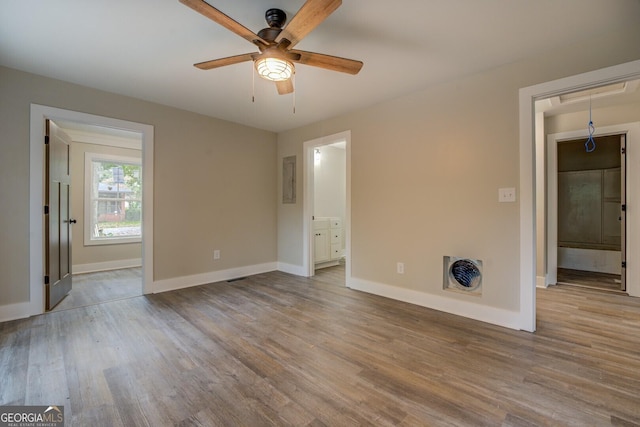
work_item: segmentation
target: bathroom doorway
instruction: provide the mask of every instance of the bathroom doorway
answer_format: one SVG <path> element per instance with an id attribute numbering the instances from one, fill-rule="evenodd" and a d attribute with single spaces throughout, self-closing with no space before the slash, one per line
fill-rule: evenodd
<path id="1" fill-rule="evenodd" d="M 340 266 L 344 269 L 345 283 L 347 287 L 350 275 L 350 133 L 348 131 L 304 142 L 304 246 L 305 252 L 304 257 L 306 276 L 313 276 L 317 269 Z"/>

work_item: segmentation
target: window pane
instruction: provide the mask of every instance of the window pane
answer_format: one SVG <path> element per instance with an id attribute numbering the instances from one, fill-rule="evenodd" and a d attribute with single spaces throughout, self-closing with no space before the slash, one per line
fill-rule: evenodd
<path id="1" fill-rule="evenodd" d="M 141 199 L 141 165 L 101 160 L 92 160 L 91 203 L 91 238 L 100 240 L 113 238 L 134 237 L 141 237 L 141 231 L 142 206 Z"/>

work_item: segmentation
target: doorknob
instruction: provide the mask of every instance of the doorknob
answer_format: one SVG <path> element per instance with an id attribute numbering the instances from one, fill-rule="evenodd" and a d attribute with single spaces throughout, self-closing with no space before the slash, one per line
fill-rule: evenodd
<path id="1" fill-rule="evenodd" d="M 75 219 L 71 219 L 70 218 L 69 223 L 73 224 L 77 223 L 77 220 Z"/>

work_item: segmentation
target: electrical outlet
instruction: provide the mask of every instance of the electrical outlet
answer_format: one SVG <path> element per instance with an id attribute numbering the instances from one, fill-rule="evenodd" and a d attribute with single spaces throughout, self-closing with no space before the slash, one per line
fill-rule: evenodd
<path id="1" fill-rule="evenodd" d="M 500 188 L 499 191 L 499 202 L 515 202 L 516 200 L 516 189 L 514 188 Z"/>
<path id="2" fill-rule="evenodd" d="M 397 265 L 397 273 L 400 274 L 404 274 L 404 263 L 400 262 L 398 262 Z"/>
<path id="3" fill-rule="evenodd" d="M 220 259 L 221 255 L 220 250 L 214 250 L 214 252 L 213 256 L 214 260 L 216 260 Z"/>

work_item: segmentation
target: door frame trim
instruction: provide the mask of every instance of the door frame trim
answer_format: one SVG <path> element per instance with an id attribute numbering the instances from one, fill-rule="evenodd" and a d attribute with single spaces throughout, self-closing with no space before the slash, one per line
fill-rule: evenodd
<path id="1" fill-rule="evenodd" d="M 31 104 L 30 115 L 30 168 L 29 199 L 29 310 L 25 317 L 45 313 L 44 258 L 44 217 L 43 213 L 44 193 L 44 132 L 46 119 L 68 121 L 91 125 L 129 130 L 140 133 L 142 137 L 143 187 L 143 228 L 142 251 L 143 278 L 142 293 L 147 294 L 153 292 L 153 173 L 154 127 L 150 125 L 35 104 Z"/>
<path id="2" fill-rule="evenodd" d="M 520 216 L 520 300 L 519 321 L 520 329 L 532 332 L 536 329 L 536 213 L 536 162 L 535 158 L 536 146 L 535 119 L 535 101 L 561 94 L 624 81 L 640 78 L 640 60 L 634 61 L 523 88 L 519 89 L 519 162 Z M 627 268 L 627 274 L 631 276 Z"/>

